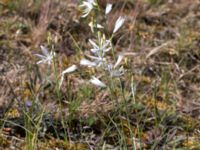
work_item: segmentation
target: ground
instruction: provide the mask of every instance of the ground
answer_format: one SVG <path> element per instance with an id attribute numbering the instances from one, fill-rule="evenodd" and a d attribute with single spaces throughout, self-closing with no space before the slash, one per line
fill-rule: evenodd
<path id="1" fill-rule="evenodd" d="M 109 0 L 113 5 L 113 11 L 105 19 L 103 15 L 107 0 L 98 0 L 101 12 L 99 19 L 104 27 L 103 31 L 109 36 L 112 31 L 116 18 L 121 15 L 126 17 L 125 24 L 112 40 L 116 53 L 126 55 L 123 64 L 126 72 L 112 92 L 107 89 L 98 88 L 87 83 L 91 75 L 97 73 L 102 74 L 99 70 L 92 68 L 86 68 L 79 65 L 79 61 L 90 48 L 88 40 L 94 37 L 88 25 L 89 19 L 81 18 L 81 11 L 78 6 L 78 2 L 74 0 L 49 0 L 45 1 L 37 0 L 0 0 L 0 116 L 1 120 L 0 143 L 2 149 L 124 149 L 200 149 L 199 139 L 200 129 L 200 24 L 200 4 L 199 0 L 188 1 L 184 0 L 132 0 L 120 1 Z M 55 51 L 58 58 L 56 62 L 58 72 L 75 63 L 80 68 L 75 72 L 66 77 L 61 89 L 57 90 L 55 74 L 48 72 L 49 67 L 45 65 L 37 65 L 38 58 L 34 54 L 41 53 L 40 44 Z M 43 80 L 48 73 L 49 80 Z M 26 105 L 29 102 L 33 103 L 30 107 Z"/>

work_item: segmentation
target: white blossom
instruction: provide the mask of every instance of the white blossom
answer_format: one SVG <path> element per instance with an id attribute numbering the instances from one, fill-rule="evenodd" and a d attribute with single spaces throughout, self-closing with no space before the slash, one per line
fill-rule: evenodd
<path id="1" fill-rule="evenodd" d="M 83 15 L 82 16 L 83 18 L 89 15 L 89 14 L 92 10 L 94 5 L 95 5 L 95 1 L 93 0 L 86 0 L 88 1 L 83 1 L 83 2 L 80 6 L 83 10 Z"/>
<path id="2" fill-rule="evenodd" d="M 97 65 L 95 62 L 91 62 L 91 61 L 86 59 L 82 59 L 80 62 L 80 65 L 88 66 L 89 67 L 93 67 Z"/>
<path id="3" fill-rule="evenodd" d="M 118 77 L 124 75 L 124 71 L 125 73 L 123 66 L 122 66 L 118 69 L 113 69 L 111 72 L 111 76 L 116 77 Z"/>
<path id="4" fill-rule="evenodd" d="M 105 58 L 100 55 L 96 57 L 97 56 L 86 55 L 90 58 L 93 59 L 95 64 L 97 65 L 95 66 L 99 66 L 98 67 L 106 63 L 106 58 Z"/>
<path id="5" fill-rule="evenodd" d="M 69 67 L 63 71 L 62 70 L 61 77 L 59 84 L 59 88 L 60 88 L 64 80 L 64 76 L 66 73 L 70 73 L 75 71 L 77 68 L 77 66 L 75 65 L 73 65 Z"/>
<path id="6" fill-rule="evenodd" d="M 43 47 L 45 46 L 40 46 L 41 50 L 43 54 L 44 55 L 38 54 L 34 54 L 37 56 L 41 59 L 41 60 L 37 62 L 37 64 L 46 63 L 49 65 L 50 65 L 53 60 L 53 58 L 55 55 L 56 54 L 52 51 L 49 53 L 47 48 Z"/>
<path id="7" fill-rule="evenodd" d="M 118 31 L 120 27 L 124 24 L 125 20 L 126 19 L 120 16 L 117 20 L 115 24 L 115 26 L 113 32 L 114 33 Z"/>
<path id="8" fill-rule="evenodd" d="M 92 79 L 90 79 L 90 82 L 95 85 L 101 87 L 106 87 L 106 85 L 101 81 L 97 78 L 93 76 L 92 75 Z"/>
<path id="9" fill-rule="evenodd" d="M 100 56 L 101 55 L 103 57 L 105 53 L 106 52 L 107 52 L 112 48 L 111 45 L 111 41 L 110 40 L 106 40 L 105 37 L 103 37 L 100 39 L 100 43 L 96 44 L 93 40 L 89 39 L 90 44 L 94 47 L 91 49 L 91 52 L 95 54 L 96 56 Z"/>
<path id="10" fill-rule="evenodd" d="M 93 60 L 93 61 L 86 60 L 82 60 L 80 63 L 81 65 L 85 65 L 89 67 L 96 66 L 101 66 L 101 65 L 106 63 L 106 58 L 104 57 L 105 53 L 109 51 L 112 47 L 111 46 L 111 41 L 105 39 L 105 35 L 101 36 L 103 37 L 99 37 L 99 39 L 98 43 L 95 43 L 93 40 L 89 39 L 89 41 L 93 48 L 92 47 L 91 52 L 95 55 L 91 56 L 93 55 L 87 55 L 89 58 Z"/>
<path id="11" fill-rule="evenodd" d="M 105 15 L 109 14 L 112 9 L 112 4 L 108 3 L 106 6 L 105 14 L 107 14 Z"/>
<path id="12" fill-rule="evenodd" d="M 75 65 L 73 65 L 69 67 L 62 72 L 62 74 L 70 73 L 75 71 L 77 68 L 77 66 Z"/>
<path id="13" fill-rule="evenodd" d="M 119 55 L 117 61 L 114 66 L 115 69 L 120 63 L 124 57 L 123 55 Z"/>
<path id="14" fill-rule="evenodd" d="M 117 68 L 120 63 L 122 60 L 124 56 L 123 55 L 119 55 L 117 60 L 114 66 L 110 63 L 111 64 L 106 64 L 105 66 L 105 70 L 109 70 L 108 71 L 111 77 L 118 77 L 123 75 L 125 71 L 124 70 L 123 66 L 118 69 Z"/>

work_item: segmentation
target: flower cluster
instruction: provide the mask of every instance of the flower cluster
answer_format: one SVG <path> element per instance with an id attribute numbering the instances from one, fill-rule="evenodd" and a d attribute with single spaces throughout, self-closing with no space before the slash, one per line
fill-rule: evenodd
<path id="1" fill-rule="evenodd" d="M 95 67 L 100 68 L 105 71 L 105 73 L 110 75 L 111 78 L 115 77 L 119 77 L 123 75 L 124 71 L 123 66 L 119 67 L 120 64 L 123 59 L 124 55 L 119 55 L 115 64 L 113 66 L 112 62 L 106 54 L 110 51 L 112 50 L 113 55 L 114 51 L 112 44 L 112 38 L 115 33 L 121 28 L 125 21 L 125 19 L 124 18 L 120 16 L 116 21 L 113 30 L 112 35 L 108 40 L 105 35 L 99 31 L 95 32 L 97 33 L 97 39 L 89 39 L 89 42 L 92 48 L 90 50 L 90 54 L 85 56 L 89 57 L 87 58 L 89 59 L 82 59 L 79 64 L 84 66 L 91 67 Z M 43 46 L 41 46 L 42 55 L 40 54 L 34 54 L 37 56 L 42 59 L 37 62 L 37 64 L 46 64 L 51 65 L 52 61 L 53 62 L 56 55 L 53 51 L 49 52 L 48 49 Z M 98 4 L 96 0 L 86 0 L 81 3 L 80 8 L 82 9 L 83 13 L 81 17 L 87 17 L 94 8 L 98 8 Z M 66 73 L 67 74 L 73 72 L 78 69 L 76 65 L 73 65 L 61 72 L 60 75 L 59 88 L 61 88 Z M 89 80 L 92 84 L 102 87 L 106 87 L 106 85 L 97 78 L 95 76 L 91 76 L 93 77 Z M 103 26 L 97 23 L 97 20 L 92 20 L 89 24 L 90 28 L 94 34 L 94 28 L 99 29 L 104 28 Z M 109 14 L 111 12 L 112 8 L 112 4 L 107 4 L 105 11 L 105 15 Z M 115 57 L 114 55 L 112 56 Z"/>
<path id="2" fill-rule="evenodd" d="M 113 49 L 111 39 L 113 38 L 111 37 L 110 39 L 106 39 L 105 35 L 98 31 L 97 34 L 97 40 L 95 40 L 89 39 L 89 43 L 90 43 L 92 47 L 90 50 L 90 51 L 92 55 L 85 55 L 91 60 L 86 59 L 82 59 L 80 62 L 80 65 L 91 67 L 100 67 L 105 71 L 112 77 L 118 77 L 124 74 L 124 70 L 123 67 L 118 67 L 123 58 L 123 55 L 119 55 L 115 64 L 113 65 L 106 56 L 106 53 Z M 82 17 L 84 17 L 88 16 L 91 11 L 94 7 L 92 7 L 98 4 L 94 2 L 94 0 L 87 1 L 84 1 L 81 6 L 82 7 L 84 6 L 85 9 L 84 9 Z M 121 28 L 125 21 L 125 19 L 124 18 L 120 16 L 116 21 L 112 34 L 114 34 Z M 97 78 L 94 76 L 92 76 L 92 78 L 90 81 L 91 83 L 101 87 L 106 87 L 106 85 Z M 108 3 L 105 10 L 105 15 L 106 15 L 111 12 L 112 8 L 112 4 Z M 91 27 L 92 32 L 94 32 L 94 27 L 93 22 L 90 22 L 89 26 Z M 103 26 L 97 23 L 96 24 L 96 28 L 103 28 Z"/>
<path id="3" fill-rule="evenodd" d="M 93 55 L 87 55 L 89 58 L 93 60 L 94 61 L 92 61 L 85 59 L 81 60 L 80 64 L 83 65 L 90 67 L 98 66 L 99 67 L 106 63 L 105 53 L 111 50 L 112 46 L 111 48 L 111 41 L 105 39 L 105 35 L 104 34 L 101 38 L 99 34 L 98 42 L 96 43 L 92 40 L 90 39 L 89 41 L 93 48 L 90 50 Z"/>

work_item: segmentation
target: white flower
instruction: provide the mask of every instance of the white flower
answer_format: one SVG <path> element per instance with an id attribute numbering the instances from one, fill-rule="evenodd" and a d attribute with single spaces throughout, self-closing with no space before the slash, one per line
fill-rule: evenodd
<path id="1" fill-rule="evenodd" d="M 105 35 L 104 35 L 101 37 L 99 33 L 98 38 L 98 43 L 95 43 L 93 40 L 89 39 L 89 41 L 93 48 L 92 47 L 91 52 L 95 55 L 91 56 L 93 55 L 85 55 L 88 57 L 91 59 L 92 59 L 92 61 L 83 59 L 84 60 L 81 60 L 80 64 L 83 65 L 87 65 L 85 66 L 92 67 L 97 66 L 97 67 L 101 66 L 101 65 L 106 63 L 106 58 L 104 57 L 105 53 L 109 51 L 112 47 L 111 46 L 111 41 L 105 39 Z"/>
<path id="2" fill-rule="evenodd" d="M 124 57 L 123 55 L 119 55 L 117 61 L 114 66 L 115 69 L 120 63 Z"/>
<path id="3" fill-rule="evenodd" d="M 123 66 L 121 67 L 117 70 L 117 69 L 112 70 L 111 72 L 111 76 L 116 77 L 118 77 L 124 75 L 124 71 L 125 73 Z"/>
<path id="4" fill-rule="evenodd" d="M 67 73 L 69 73 L 74 72 L 77 68 L 77 66 L 75 65 L 73 65 L 64 70 L 61 74 L 61 78 L 59 84 L 59 88 L 60 88 L 62 84 L 64 79 L 64 75 Z"/>
<path id="5" fill-rule="evenodd" d="M 101 87 L 106 87 L 106 85 L 97 78 L 93 76 L 92 75 L 92 79 L 90 79 L 90 82 L 95 85 Z"/>
<path id="6" fill-rule="evenodd" d="M 119 55 L 117 61 L 114 66 L 111 64 L 109 64 L 105 65 L 105 70 L 108 70 L 110 74 L 111 77 L 118 77 L 124 74 L 125 71 L 124 70 L 123 66 L 118 69 L 117 68 L 117 67 L 120 63 L 122 60 L 124 56 L 123 55 Z"/>
<path id="7" fill-rule="evenodd" d="M 54 56 L 55 56 L 55 53 L 51 51 L 49 54 L 48 49 L 43 46 L 40 46 L 41 50 L 43 54 L 44 55 L 38 54 L 34 54 L 40 58 L 42 59 L 36 63 L 38 64 L 45 63 L 47 63 L 49 65 L 50 65 L 52 61 Z"/>
<path id="8" fill-rule="evenodd" d="M 101 56 L 103 57 L 105 52 L 108 52 L 111 48 L 111 41 L 109 40 L 105 40 L 104 36 L 103 38 L 100 39 L 100 43 L 98 44 L 97 44 L 93 41 L 90 39 L 89 40 L 90 44 L 94 47 L 91 49 L 91 52 L 98 56 L 102 55 Z"/>
<path id="9" fill-rule="evenodd" d="M 94 55 L 95 56 L 87 55 L 90 59 L 94 60 L 92 61 L 87 60 L 83 60 L 79 63 L 82 65 L 87 65 L 88 67 L 97 66 L 99 67 L 100 66 L 106 62 L 106 58 L 104 57 L 105 53 L 109 51 L 112 47 L 111 46 L 111 41 L 105 39 L 105 35 L 102 36 L 104 37 L 99 37 L 98 44 L 96 44 L 93 40 L 89 39 L 89 41 L 93 48 L 92 47 L 91 51 Z"/>
<path id="10" fill-rule="evenodd" d="M 82 59 L 80 62 L 80 65 L 88 66 L 89 67 L 93 67 L 97 65 L 95 62 L 92 62 L 86 59 Z"/>
<path id="11" fill-rule="evenodd" d="M 124 18 L 120 16 L 117 20 L 115 24 L 115 26 L 113 32 L 114 33 L 118 31 L 120 27 L 124 24 L 125 18 Z"/>
<path id="12" fill-rule="evenodd" d="M 106 6 L 105 14 L 106 14 L 107 16 L 108 12 L 109 14 L 112 9 L 112 4 L 108 3 Z"/>
<path id="13" fill-rule="evenodd" d="M 86 0 L 88 1 L 83 1 L 83 2 L 80 6 L 82 9 L 83 7 L 83 13 L 82 17 L 84 17 L 88 16 L 88 15 L 91 11 L 93 9 L 93 5 L 95 5 L 95 4 L 94 0 Z"/>
<path id="14" fill-rule="evenodd" d="M 64 74 L 74 72 L 77 68 L 77 66 L 75 65 L 73 65 L 63 71 L 62 74 Z"/>
<path id="15" fill-rule="evenodd" d="M 100 56 L 100 55 L 96 57 L 97 56 L 86 55 L 90 58 L 93 59 L 95 64 L 97 65 L 95 66 L 99 66 L 97 67 L 101 66 L 101 65 L 106 63 L 106 58 Z"/>
<path id="16" fill-rule="evenodd" d="M 109 70 L 108 71 L 111 77 L 118 77 L 123 75 L 124 73 L 124 71 L 123 66 L 118 69 L 114 68 L 112 64 L 109 64 L 105 66 L 105 70 Z"/>

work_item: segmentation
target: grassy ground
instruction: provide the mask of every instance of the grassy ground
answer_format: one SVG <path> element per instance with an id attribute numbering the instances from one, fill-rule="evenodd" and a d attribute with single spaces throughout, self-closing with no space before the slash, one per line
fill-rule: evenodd
<path id="1" fill-rule="evenodd" d="M 100 15 L 99 19 L 107 36 L 111 35 L 115 20 L 121 15 L 126 17 L 125 23 L 119 32 L 112 38 L 115 52 L 127 54 L 122 63 L 126 71 L 125 75 L 116 81 L 113 89 L 96 87 L 87 82 L 94 73 L 101 77 L 103 73 L 97 69 L 79 66 L 79 61 L 90 48 L 88 39 L 95 38 L 88 27 L 89 19 L 81 19 L 81 12 L 78 8 L 78 2 L 74 0 L 50 0 L 46 1 L 36 0 L 0 0 L 0 123 L 1 127 L 0 134 L 0 149 L 75 149 L 79 150 L 90 149 L 132 149 L 148 149 L 165 150 L 177 149 L 181 150 L 192 149 L 200 149 L 200 119 L 200 4 L 199 0 L 188 1 L 184 0 L 144 0 L 108 1 L 114 4 L 112 12 L 107 17 L 107 21 Z M 35 64 L 38 60 L 34 54 L 41 53 L 39 45 L 45 45 L 50 50 L 54 50 L 58 59 L 54 62 L 57 66 L 54 73 L 48 71 L 48 66 Z M 56 73 L 75 63 L 78 67 L 77 71 L 66 76 L 61 89 L 57 88 Z M 100 8 L 103 12 L 107 1 L 99 0 Z M 32 103 L 30 107 L 26 107 L 28 102 Z M 103 81 L 108 77 L 102 76 Z"/>

